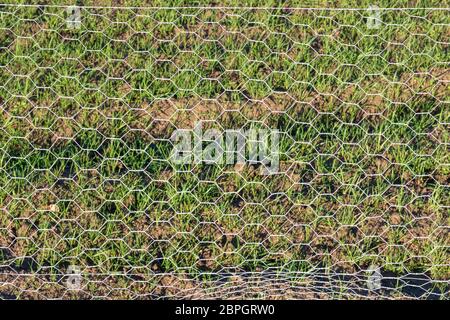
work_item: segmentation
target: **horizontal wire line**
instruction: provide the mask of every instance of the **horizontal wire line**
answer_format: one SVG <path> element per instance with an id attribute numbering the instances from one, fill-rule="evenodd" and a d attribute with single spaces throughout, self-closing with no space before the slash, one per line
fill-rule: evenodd
<path id="1" fill-rule="evenodd" d="M 12 4 L 8 3 L 2 4 L 0 2 L 0 6 L 17 7 L 41 7 L 60 8 L 64 8 L 76 6 L 82 9 L 134 9 L 171 9 L 175 10 L 182 9 L 202 9 L 221 10 L 221 9 L 236 10 L 311 10 L 346 11 L 358 11 L 371 9 L 370 7 L 358 8 L 349 7 L 347 8 L 342 7 L 338 8 L 318 7 L 255 7 L 241 6 L 243 7 L 235 6 L 98 6 L 100 5 L 93 6 L 89 6 L 70 4 L 65 5 L 45 4 Z M 380 7 L 376 7 L 377 10 L 401 11 L 402 10 L 442 10 L 449 11 L 450 7 Z"/>

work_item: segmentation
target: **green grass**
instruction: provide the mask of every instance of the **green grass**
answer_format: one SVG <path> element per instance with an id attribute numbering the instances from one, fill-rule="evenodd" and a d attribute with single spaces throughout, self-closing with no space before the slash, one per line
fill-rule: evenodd
<path id="1" fill-rule="evenodd" d="M 0 11 L 0 267 L 59 275 L 70 265 L 80 265 L 94 275 L 114 272 L 144 275 L 182 273 L 192 276 L 234 270 L 253 272 L 270 269 L 293 274 L 318 270 L 353 273 L 374 264 L 398 275 L 414 272 L 425 273 L 445 286 L 449 279 L 448 250 L 448 183 L 449 167 L 448 54 L 449 16 L 446 10 L 424 10 L 384 11 L 381 29 L 367 29 L 363 11 L 303 10 L 275 10 L 123 9 L 82 9 L 82 28 L 66 29 L 64 9 L 53 7 L 6 7 Z M 204 164 L 177 166 L 170 162 L 172 132 L 178 128 L 191 128 L 196 120 L 213 120 L 225 129 L 257 126 L 280 129 L 280 173 L 263 177 L 254 166 L 247 165 L 239 172 L 233 166 Z"/>

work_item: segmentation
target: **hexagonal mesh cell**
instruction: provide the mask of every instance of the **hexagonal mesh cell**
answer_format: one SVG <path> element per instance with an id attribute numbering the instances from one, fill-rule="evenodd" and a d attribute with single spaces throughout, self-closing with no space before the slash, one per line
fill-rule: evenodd
<path id="1" fill-rule="evenodd" d="M 0 5 L 0 298 L 8 299 L 73 298 L 322 298 L 448 299 L 450 275 L 449 242 L 449 54 L 450 21 L 448 9 L 325 9 L 189 7 L 162 8 Z"/>

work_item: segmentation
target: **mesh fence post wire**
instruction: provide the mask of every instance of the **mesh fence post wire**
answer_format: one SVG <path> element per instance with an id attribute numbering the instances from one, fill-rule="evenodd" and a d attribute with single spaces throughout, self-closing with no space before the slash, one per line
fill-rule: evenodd
<path id="1" fill-rule="evenodd" d="M 450 274 L 449 243 L 449 49 L 449 8 L 263 8 L 241 7 L 121 7 L 30 5 L 0 5 L 0 299 L 83 298 L 188 298 L 429 299 L 448 299 Z"/>

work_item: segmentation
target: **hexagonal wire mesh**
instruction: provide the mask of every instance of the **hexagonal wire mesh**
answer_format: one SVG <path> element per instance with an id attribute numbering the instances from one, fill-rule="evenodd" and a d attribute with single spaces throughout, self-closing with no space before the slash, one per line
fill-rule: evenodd
<path id="1" fill-rule="evenodd" d="M 448 252 L 449 164 L 449 13 L 447 9 L 378 9 L 184 8 L 118 8 L 0 5 L 0 296 L 7 299 L 28 298 L 379 298 L 448 298 L 450 269 Z M 187 132 L 201 150 L 214 143 L 214 155 L 238 155 L 237 149 L 228 149 L 220 135 L 231 129 L 245 134 L 252 130 L 278 131 L 276 170 L 263 174 L 263 159 L 248 160 L 244 144 L 244 163 L 198 159 L 176 164 L 172 159 L 177 131 Z M 220 134 L 218 138 L 192 134 L 199 124 Z"/>

